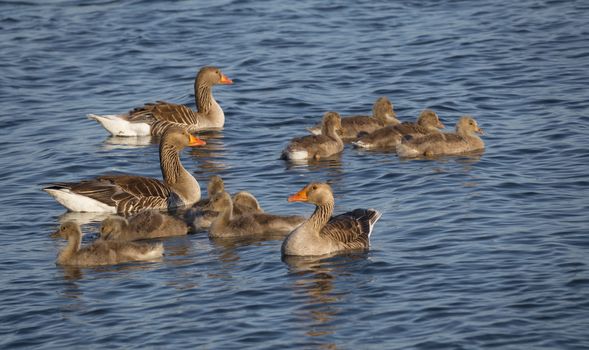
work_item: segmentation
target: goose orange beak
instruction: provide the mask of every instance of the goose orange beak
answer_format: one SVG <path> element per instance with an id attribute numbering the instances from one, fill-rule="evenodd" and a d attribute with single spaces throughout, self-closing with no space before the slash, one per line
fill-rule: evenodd
<path id="1" fill-rule="evenodd" d="M 233 81 L 225 75 L 223 74 L 221 74 L 221 79 L 219 83 L 222 84 L 233 84 Z"/>
<path id="2" fill-rule="evenodd" d="M 304 202 L 308 200 L 307 193 L 306 189 L 303 189 L 295 194 L 288 197 L 288 202 Z"/>
<path id="3" fill-rule="evenodd" d="M 189 134 L 189 143 L 188 145 L 192 147 L 206 145 L 206 142 L 203 140 L 196 137 L 191 134 Z"/>

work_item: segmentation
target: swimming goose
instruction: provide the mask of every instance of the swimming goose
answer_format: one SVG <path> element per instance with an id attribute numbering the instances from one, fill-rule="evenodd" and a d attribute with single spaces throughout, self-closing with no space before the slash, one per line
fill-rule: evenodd
<path id="1" fill-rule="evenodd" d="M 89 113 L 88 118 L 98 121 L 105 129 L 115 136 L 136 136 L 161 135 L 169 127 L 173 125 L 183 127 L 189 132 L 194 132 L 206 129 L 217 129 L 223 127 L 225 119 L 223 110 L 212 95 L 212 86 L 218 84 L 232 84 L 233 82 L 216 67 L 204 67 L 199 70 L 194 83 L 194 89 L 197 111 L 193 110 L 187 106 L 160 101 L 146 104 L 141 107 L 136 108 L 125 114 L 115 115 L 105 115 L 101 116 Z"/>
<path id="2" fill-rule="evenodd" d="M 225 192 L 215 197 L 215 201 L 223 208 L 219 215 L 212 223 L 209 230 L 209 237 L 247 237 L 263 235 L 284 235 L 291 231 L 305 220 L 302 216 L 282 216 L 263 213 L 248 213 L 238 216 L 233 214 L 233 207 L 231 198 L 229 194 Z"/>
<path id="3" fill-rule="evenodd" d="M 219 216 L 219 212 L 223 210 L 223 205 L 220 200 L 215 200 L 216 196 L 220 196 L 220 193 L 216 193 L 211 200 L 210 204 L 205 207 L 207 208 L 193 213 L 192 217 L 188 217 L 188 221 L 193 223 L 193 229 L 198 230 L 209 228 L 214 220 Z M 233 216 L 238 216 L 255 213 L 263 213 L 263 210 L 255 197 L 250 192 L 242 191 L 235 194 L 232 199 L 233 211 Z"/>
<path id="4" fill-rule="evenodd" d="M 385 127 L 377 130 L 367 135 L 362 136 L 356 141 L 352 142 L 355 147 L 362 148 L 371 149 L 375 148 L 384 149 L 388 148 L 394 150 L 401 141 L 405 135 L 410 135 L 415 137 L 437 132 L 445 127 L 441 122 L 437 114 L 433 110 L 427 109 L 421 112 L 417 119 L 417 123 L 411 122 L 404 122 L 400 124 Z"/>
<path id="5" fill-rule="evenodd" d="M 381 216 L 381 213 L 373 209 L 358 209 L 332 217 L 334 206 L 334 199 L 331 187 L 324 183 L 310 183 L 297 193 L 288 198 L 288 202 L 305 202 L 317 205 L 314 213 L 301 225 L 294 230 L 287 236 L 282 245 L 282 255 L 315 256 L 350 250 L 369 249 L 369 239 L 374 225 Z"/>
<path id="6" fill-rule="evenodd" d="M 386 96 L 381 96 L 375 102 L 372 111 L 372 116 L 366 116 L 362 115 L 342 117 L 341 119 L 342 129 L 341 139 L 345 141 L 353 140 L 357 138 L 359 133 L 370 133 L 385 126 L 398 124 L 399 122 L 393 109 L 393 105 Z M 316 135 L 321 135 L 321 123 L 307 129 L 313 134 Z"/>
<path id="7" fill-rule="evenodd" d="M 204 141 L 193 136 L 183 129 L 174 127 L 167 130 L 162 137 L 160 144 L 160 165 L 163 176 L 163 182 L 153 178 L 129 175 L 121 175 L 101 176 L 90 180 L 86 180 L 76 183 L 55 183 L 43 189 L 61 204 L 71 211 L 86 212 L 130 213 L 146 209 L 162 209 L 173 208 L 192 204 L 200 200 L 201 194 L 199 185 L 195 178 L 182 166 L 179 155 L 181 150 L 187 146 L 194 146 L 205 145 Z"/>
<path id="8" fill-rule="evenodd" d="M 339 135 L 341 131 L 341 119 L 338 113 L 334 112 L 326 112 L 323 118 L 321 135 L 310 135 L 292 139 L 291 141 L 282 152 L 281 158 L 287 160 L 319 159 L 339 153 L 343 151 L 344 145 L 342 140 Z"/>
<path id="9" fill-rule="evenodd" d="M 397 152 L 400 157 L 414 157 L 425 156 L 427 157 L 441 155 L 452 155 L 465 153 L 484 149 L 484 143 L 475 133 L 483 134 L 483 130 L 478 125 L 475 119 L 469 116 L 462 116 L 456 124 L 456 133 L 443 133 L 431 134 L 420 137 L 404 139 L 397 147 Z"/>
<path id="10" fill-rule="evenodd" d="M 187 225 L 182 221 L 171 216 L 152 210 L 144 210 L 126 219 L 120 216 L 111 216 L 102 221 L 100 232 L 100 238 L 107 240 L 129 241 L 162 237 L 186 235 L 188 231 Z"/>
<path id="11" fill-rule="evenodd" d="M 51 235 L 53 237 L 60 237 L 69 241 L 66 247 L 62 249 L 58 255 L 56 263 L 60 265 L 88 266 L 111 265 L 125 262 L 143 260 L 152 260 L 163 257 L 163 247 L 162 243 L 154 244 L 128 242 L 96 240 L 90 245 L 81 248 L 81 239 L 82 235 L 79 225 L 73 222 L 66 222 L 60 226 L 59 230 Z"/>

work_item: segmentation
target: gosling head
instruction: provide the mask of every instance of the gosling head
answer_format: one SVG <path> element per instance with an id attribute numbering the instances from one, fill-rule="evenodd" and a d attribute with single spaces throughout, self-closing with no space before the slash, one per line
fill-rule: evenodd
<path id="1" fill-rule="evenodd" d="M 328 134 L 332 130 L 336 132 L 341 135 L 342 133 L 341 117 L 340 117 L 339 113 L 335 112 L 326 112 L 323 117 L 322 122 L 322 134 L 324 135 Z"/>
<path id="2" fill-rule="evenodd" d="M 55 232 L 51 234 L 51 237 L 56 238 L 62 238 L 67 240 L 70 237 L 77 236 L 75 235 L 81 236 L 81 232 L 80 228 L 78 224 L 72 221 L 68 221 L 60 225 L 60 228 Z"/>
<path id="3" fill-rule="evenodd" d="M 314 182 L 307 185 L 297 193 L 288 197 L 288 202 L 306 202 L 311 203 L 317 205 L 321 205 L 333 202 L 333 192 L 331 188 L 328 184 L 324 183 L 318 183 Z"/>
<path id="4" fill-rule="evenodd" d="M 223 192 L 224 190 L 224 183 L 221 177 L 217 175 L 213 175 L 209 180 L 207 187 L 207 192 L 209 197 L 211 197 L 218 193 Z"/>
<path id="5" fill-rule="evenodd" d="M 394 110 L 393 104 L 390 101 L 386 96 L 382 96 L 377 99 L 374 104 L 372 110 L 372 116 L 380 120 L 385 120 L 388 118 L 396 118 L 396 114 Z"/>
<path id="6" fill-rule="evenodd" d="M 230 196 L 228 192 L 222 191 L 224 192 L 218 193 L 212 198 L 212 200 L 213 208 L 218 211 L 221 211 L 227 208 L 232 208 L 232 201 Z"/>
<path id="7" fill-rule="evenodd" d="M 424 109 L 420 114 L 417 121 L 418 125 L 428 128 L 436 128 L 441 129 L 445 128 L 444 124 L 440 121 L 439 116 L 433 110 L 429 109 Z"/>
<path id="8" fill-rule="evenodd" d="M 100 237 L 105 240 L 112 239 L 119 233 L 127 226 L 127 222 L 124 218 L 117 216 L 112 216 L 105 219 L 101 224 L 100 233 Z"/>
<path id="9" fill-rule="evenodd" d="M 464 133 L 468 134 L 473 133 L 477 133 L 483 135 L 484 133 L 483 129 L 481 129 L 478 125 L 478 124 L 474 118 L 470 116 L 464 116 L 459 119 L 459 120 L 456 125 L 456 131 L 459 133 Z"/>
<path id="10" fill-rule="evenodd" d="M 233 198 L 233 203 L 235 207 L 240 209 L 242 213 L 249 213 L 262 212 L 261 206 L 255 197 L 249 192 L 242 191 L 235 194 Z"/>

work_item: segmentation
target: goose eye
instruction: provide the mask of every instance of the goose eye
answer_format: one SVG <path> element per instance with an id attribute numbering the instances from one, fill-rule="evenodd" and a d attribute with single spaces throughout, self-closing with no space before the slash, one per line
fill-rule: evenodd
<path id="1" fill-rule="evenodd" d="M 315 186 L 314 184 L 312 187 L 312 190 L 316 190 L 317 188 L 316 184 Z"/>

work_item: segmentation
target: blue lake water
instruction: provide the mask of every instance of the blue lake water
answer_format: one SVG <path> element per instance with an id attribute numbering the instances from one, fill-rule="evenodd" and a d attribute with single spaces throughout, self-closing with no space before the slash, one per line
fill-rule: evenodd
<path id="1" fill-rule="evenodd" d="M 149 1 L 37 1 L 0 3 L 0 185 L 0 232 L 3 242 L 0 257 L 0 348 L 176 348 L 460 349 L 589 349 L 589 5 L 584 1 L 531 0 L 478 2 L 460 1 L 236 1 L 179 1 L 156 3 Z M 309 215 L 314 207 L 285 200 L 309 181 L 330 181 L 335 192 L 337 213 L 357 207 L 372 207 L 384 212 L 373 233 L 370 252 L 319 259 L 280 259 L 280 241 L 211 241 L 204 232 L 165 240 L 166 257 L 160 262 L 78 269 L 57 267 L 53 261 L 64 243 L 48 237 L 62 219 L 85 220 L 86 242 L 97 233 L 99 218 L 70 215 L 40 188 L 51 181 L 72 181 L 114 172 L 160 177 L 157 140 L 112 138 L 85 114 L 123 112 L 149 101 L 165 100 L 194 106 L 193 79 L 200 66 L 217 65 L 236 83 L 213 90 L 227 117 L 224 131 L 202 135 L 208 146 L 183 151 L 182 161 L 204 187 L 211 174 L 221 175 L 230 191 L 248 190 L 257 196 L 266 212 Z M 393 153 L 360 151 L 347 146 L 340 158 L 296 166 L 277 159 L 289 138 L 301 135 L 329 109 L 346 115 L 369 112 L 376 97 L 390 97 L 401 120 L 413 120 L 423 108 L 434 108 L 450 131 L 459 116 L 471 113 L 485 130 L 486 152 L 481 156 L 402 161 Z"/>

